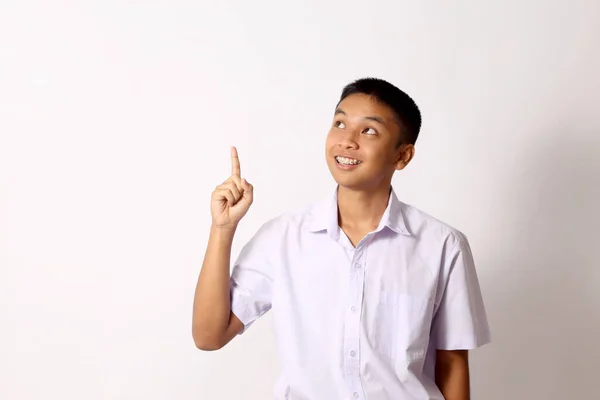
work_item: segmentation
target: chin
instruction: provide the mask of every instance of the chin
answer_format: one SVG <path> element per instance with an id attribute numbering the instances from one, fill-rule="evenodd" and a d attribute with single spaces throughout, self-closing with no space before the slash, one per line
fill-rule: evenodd
<path id="1" fill-rule="evenodd" d="M 346 176 L 347 177 L 342 177 L 336 174 L 332 174 L 332 176 L 337 185 L 344 188 L 357 190 L 362 189 L 366 186 L 365 185 L 363 181 L 354 177 Z"/>
<path id="2" fill-rule="evenodd" d="M 350 171 L 346 172 L 339 170 L 334 160 L 332 163 L 328 163 L 328 167 L 331 175 L 335 182 L 341 187 L 356 190 L 363 190 L 369 187 L 368 180 L 358 171 Z"/>

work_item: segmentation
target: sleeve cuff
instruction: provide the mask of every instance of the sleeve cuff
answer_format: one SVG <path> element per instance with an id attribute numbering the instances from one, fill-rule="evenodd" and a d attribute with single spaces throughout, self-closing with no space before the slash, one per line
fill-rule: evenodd
<path id="1" fill-rule="evenodd" d="M 439 343 L 435 346 L 437 350 L 473 350 L 488 344 L 491 343 L 491 336 L 489 331 L 475 337 L 467 340 L 459 341 L 448 341 Z"/>
<path id="2" fill-rule="evenodd" d="M 231 310 L 236 317 L 241 321 L 243 325 L 243 329 L 239 333 L 240 335 L 246 332 L 247 329 L 251 326 L 255 319 L 253 318 L 249 309 L 245 303 L 240 299 L 234 297 L 231 301 Z"/>

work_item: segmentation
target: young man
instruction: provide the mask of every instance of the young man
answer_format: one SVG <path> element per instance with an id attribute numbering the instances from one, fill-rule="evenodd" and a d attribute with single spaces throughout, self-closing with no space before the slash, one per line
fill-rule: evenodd
<path id="1" fill-rule="evenodd" d="M 469 243 L 461 232 L 398 200 L 390 184 L 394 172 L 405 168 L 414 156 L 414 147 L 421 125 L 420 110 L 409 96 L 386 81 L 370 78 L 355 81 L 344 88 L 326 142 L 326 160 L 337 186 L 332 198 L 299 211 L 286 214 L 267 222 L 241 251 L 230 278 L 230 250 L 236 227 L 253 201 L 253 188 L 241 175 L 237 151 L 232 148 L 232 176 L 214 191 L 211 202 L 212 224 L 208 246 L 195 293 L 193 320 L 193 337 L 198 348 L 205 350 L 219 349 L 245 330 L 258 318 L 272 308 L 283 370 L 275 389 L 275 398 L 279 400 L 336 400 L 340 399 L 397 400 L 469 400 L 468 350 L 486 344 L 490 338 L 486 315 Z"/>

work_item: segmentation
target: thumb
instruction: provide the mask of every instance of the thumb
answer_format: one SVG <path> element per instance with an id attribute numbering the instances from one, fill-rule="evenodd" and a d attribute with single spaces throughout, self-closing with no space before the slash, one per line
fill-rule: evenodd
<path id="1" fill-rule="evenodd" d="M 242 181 L 242 185 L 244 190 L 243 193 L 243 198 L 250 202 L 254 201 L 253 200 L 253 191 L 254 187 L 246 181 L 245 177 Z"/>

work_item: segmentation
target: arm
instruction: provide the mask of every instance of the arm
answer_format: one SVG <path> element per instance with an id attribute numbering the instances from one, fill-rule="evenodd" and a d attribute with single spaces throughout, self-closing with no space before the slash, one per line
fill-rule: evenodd
<path id="1" fill-rule="evenodd" d="M 215 350 L 221 348 L 234 338 L 243 328 L 241 321 L 231 312 L 229 284 L 230 275 L 229 270 L 231 248 L 235 230 L 212 226 L 207 249 L 197 284 L 194 298 L 192 331 L 194 342 L 199 349 L 206 350 Z"/>
<path id="2" fill-rule="evenodd" d="M 437 355 L 435 371 L 435 379 L 436 383 L 446 400 L 470 400 L 470 386 L 469 375 L 468 350 L 457 350 L 451 351 L 441 350 L 437 350 Z"/>
<path id="3" fill-rule="evenodd" d="M 465 236 L 460 233 L 448 241 L 447 257 L 442 260 L 444 269 L 440 283 L 443 288 L 442 292 L 439 296 L 439 306 L 434 317 L 431 335 L 432 346 L 437 349 L 435 371 L 437 385 L 447 400 L 466 400 L 470 399 L 469 386 L 470 378 L 469 374 L 468 351 L 484 345 L 490 341 L 490 333 L 486 314 L 472 253 L 468 242 Z"/>
<path id="4" fill-rule="evenodd" d="M 232 176 L 213 191 L 211 202 L 212 225 L 208 245 L 196 288 L 193 307 L 192 334 L 195 343 L 198 348 L 204 350 L 215 350 L 221 348 L 234 338 L 243 329 L 243 323 L 231 312 L 230 291 L 230 262 L 232 242 L 238 224 L 248 210 L 253 200 L 253 186 L 241 179 L 239 161 L 236 148 L 232 148 L 231 154 L 232 164 Z"/>

